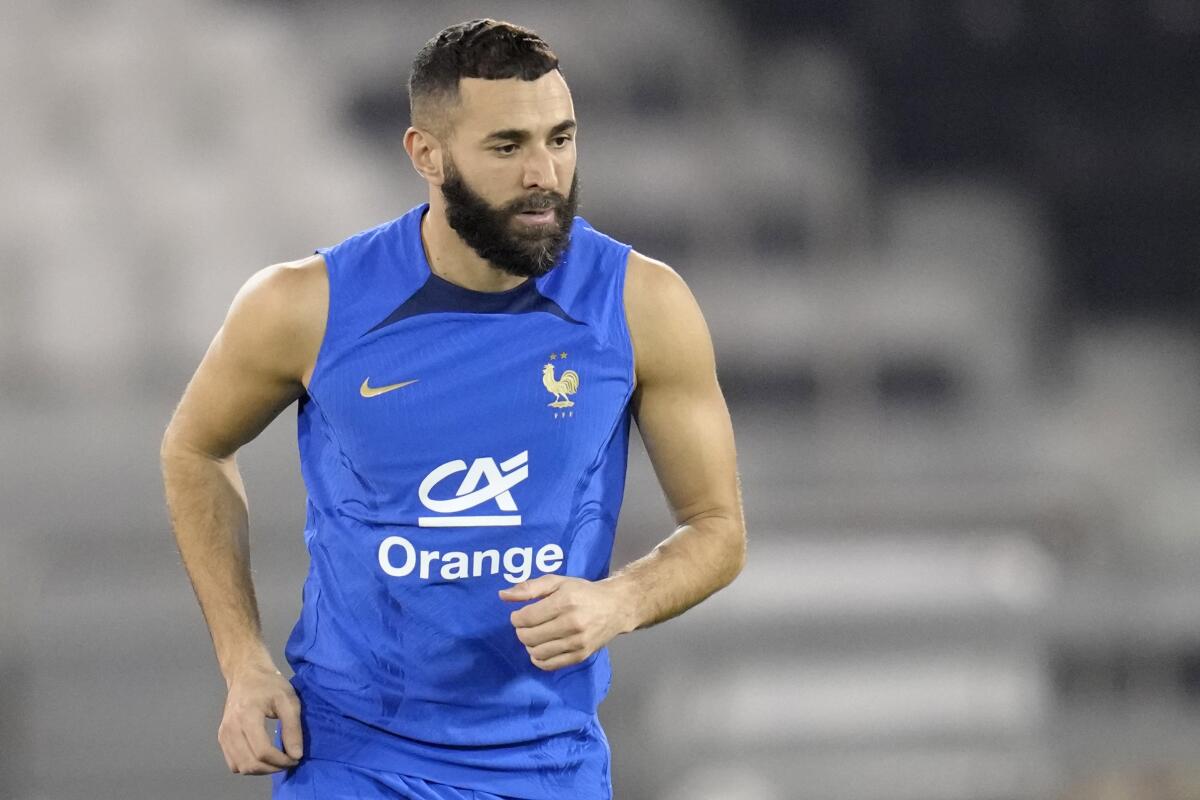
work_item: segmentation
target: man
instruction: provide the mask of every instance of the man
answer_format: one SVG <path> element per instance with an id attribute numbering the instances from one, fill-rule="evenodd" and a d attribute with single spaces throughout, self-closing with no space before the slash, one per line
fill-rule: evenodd
<path id="1" fill-rule="evenodd" d="M 675 616 L 732 581 L 744 563 L 745 535 L 731 422 L 718 384 L 709 334 L 693 296 L 673 269 L 597 232 L 574 213 L 578 194 L 575 108 L 553 52 L 535 33 L 506 23 L 479 19 L 447 28 L 421 50 L 409 81 L 412 123 L 403 140 L 414 168 L 430 185 L 429 203 L 299 261 L 267 267 L 246 281 L 184 394 L 162 442 L 164 481 L 179 548 L 209 627 L 229 692 L 217 739 L 232 773 L 273 775 L 275 798 L 610 798 L 609 748 L 595 712 L 611 681 L 606 645 L 615 637 Z M 282 677 L 262 640 L 249 567 L 246 500 L 234 453 L 297 400 L 298 438 L 308 498 L 305 536 L 311 559 L 301 615 L 285 649 L 295 677 Z M 609 576 L 609 559 L 623 488 L 630 418 L 636 421 L 678 525 L 651 553 Z M 274 745 L 263 728 L 267 717 L 280 720 Z"/>

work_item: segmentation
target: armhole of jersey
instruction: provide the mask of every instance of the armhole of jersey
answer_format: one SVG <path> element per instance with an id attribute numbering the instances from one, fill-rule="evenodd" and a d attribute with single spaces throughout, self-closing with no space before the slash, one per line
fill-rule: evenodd
<path id="1" fill-rule="evenodd" d="M 315 249 L 314 253 L 322 255 L 324 259 L 328 285 L 328 299 L 325 323 L 322 339 L 314 364 L 307 389 L 310 396 L 319 379 L 324 362 L 328 359 L 326 353 L 330 348 L 334 328 L 335 304 L 335 285 L 333 259 L 330 252 L 332 248 L 324 247 Z"/>
<path id="2" fill-rule="evenodd" d="M 631 331 L 628 324 L 625 303 L 625 288 L 630 258 L 633 251 L 632 246 L 625 245 L 623 256 L 620 262 L 617 281 L 617 304 L 620 316 L 619 328 L 628 352 L 630 376 L 630 397 L 637 389 L 636 356 Z"/>

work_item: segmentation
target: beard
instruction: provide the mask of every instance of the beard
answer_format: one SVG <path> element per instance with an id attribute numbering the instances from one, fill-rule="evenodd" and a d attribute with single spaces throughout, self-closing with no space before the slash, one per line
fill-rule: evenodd
<path id="1" fill-rule="evenodd" d="M 506 273 L 521 277 L 541 277 L 555 267 L 570 241 L 570 232 L 578 202 L 579 174 L 576 170 L 568 196 L 564 197 L 556 192 L 544 192 L 523 196 L 496 209 L 468 186 L 451 161 L 447 160 L 445 167 L 446 174 L 441 189 L 445 201 L 448 224 L 479 256 Z M 515 219 L 521 212 L 555 209 L 555 222 L 543 225 L 528 225 Z"/>

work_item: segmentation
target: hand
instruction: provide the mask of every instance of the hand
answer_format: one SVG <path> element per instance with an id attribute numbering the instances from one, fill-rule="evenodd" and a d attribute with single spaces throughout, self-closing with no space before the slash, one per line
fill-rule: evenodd
<path id="1" fill-rule="evenodd" d="M 299 699 L 289 681 L 271 667 L 257 665 L 244 668 L 235 674 L 230 681 L 223 717 L 218 733 L 218 740 L 230 772 L 248 775 L 263 775 L 295 766 L 303 754 L 303 742 L 299 717 L 300 707 Z M 277 749 L 265 731 L 265 719 L 279 719 L 282 725 L 282 739 L 286 752 Z"/>
<path id="2" fill-rule="evenodd" d="M 618 634 L 626 631 L 624 596 L 618 587 L 607 581 L 593 582 L 579 578 L 548 574 L 515 585 L 499 592 L 501 598 L 508 601 L 540 600 L 513 612 L 510 617 L 518 638 L 524 644 L 533 664 L 540 669 L 549 671 L 581 662 L 604 646 Z"/>

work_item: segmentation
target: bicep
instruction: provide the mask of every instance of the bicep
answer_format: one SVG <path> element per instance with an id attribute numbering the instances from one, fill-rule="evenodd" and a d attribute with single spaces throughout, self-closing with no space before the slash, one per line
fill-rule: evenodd
<path id="1" fill-rule="evenodd" d="M 189 383 L 175 411 L 164 441 L 222 460 L 258 435 L 273 419 L 304 392 L 297 349 L 303 342 L 292 317 L 296 310 L 287 308 L 289 282 L 295 283 L 296 276 L 287 274 L 281 265 L 260 270 L 242 286 Z"/>
<path id="2" fill-rule="evenodd" d="M 633 400 L 633 414 L 659 481 L 676 520 L 680 524 L 699 516 L 718 515 L 740 518 L 735 443 L 729 411 L 718 382 L 710 334 L 698 304 L 686 285 L 672 269 L 656 262 L 644 262 L 637 267 L 642 275 L 631 287 L 626 306 L 634 342 L 638 384 Z"/>

